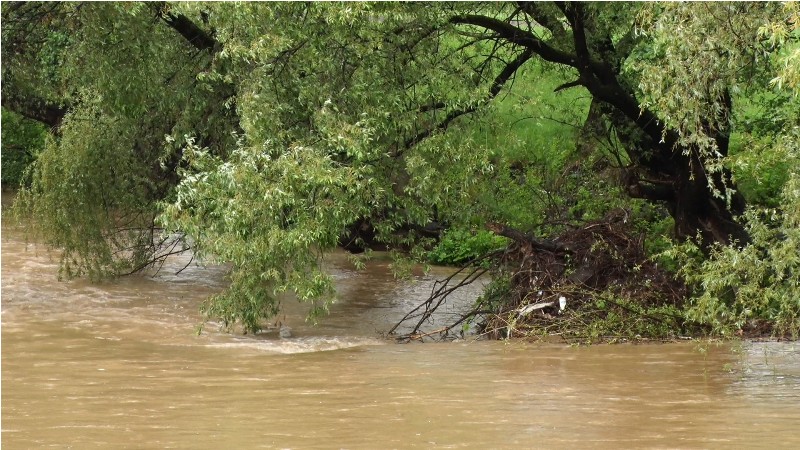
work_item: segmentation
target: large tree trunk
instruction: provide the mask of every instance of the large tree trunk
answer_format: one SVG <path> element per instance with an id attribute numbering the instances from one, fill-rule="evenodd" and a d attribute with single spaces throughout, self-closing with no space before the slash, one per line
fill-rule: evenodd
<path id="1" fill-rule="evenodd" d="M 524 4 L 519 8 L 527 17 L 550 31 L 554 39 L 543 39 L 529 27 L 520 26 L 527 21 L 516 22 L 483 15 L 469 14 L 453 16 L 449 22 L 458 25 L 468 25 L 490 30 L 495 38 L 528 49 L 543 60 L 575 69 L 578 75 L 577 79 L 559 86 L 556 91 L 582 85 L 588 90 L 594 101 L 603 101 L 609 108 L 608 116 L 624 145 L 632 165 L 626 178 L 626 187 L 631 195 L 667 204 L 676 223 L 676 234 L 679 238 L 692 237 L 699 233 L 704 249 L 716 242 L 727 243 L 738 241 L 740 245 L 749 242 L 748 232 L 733 219 L 744 211 L 744 200 L 739 193 L 732 193 L 730 205 L 725 200 L 715 197 L 708 187 L 710 175 L 712 185 L 723 192 L 736 189 L 726 172 L 706 175 L 697 149 L 682 148 L 679 130 L 669 128 L 665 120 L 637 100 L 634 85 L 624 75 L 622 64 L 630 56 L 637 42 L 636 27 L 632 25 L 625 35 L 612 40 L 612 27 L 598 28 L 595 11 L 586 11 L 587 2 L 556 2 L 553 9 L 536 4 Z M 729 129 L 708 133 L 722 124 L 709 124 L 705 134 L 716 138 L 722 158 L 727 154 Z M 728 111 L 718 111 L 718 117 L 730 117 L 730 95 L 726 93 L 723 102 Z"/>
<path id="2" fill-rule="evenodd" d="M 607 139 L 608 133 L 605 116 L 607 105 L 598 99 L 593 98 L 590 104 L 590 107 L 583 125 L 579 132 L 577 145 L 576 147 L 577 157 L 584 159 L 588 157 Z"/>
<path id="3" fill-rule="evenodd" d="M 675 222 L 675 231 L 678 238 L 691 238 L 700 235 L 700 241 L 706 249 L 711 243 L 722 243 L 726 244 L 737 242 L 739 246 L 749 243 L 750 237 L 743 225 L 735 220 L 744 212 L 745 204 L 743 196 L 738 191 L 732 192 L 729 205 L 726 199 L 714 195 L 709 187 L 709 180 L 699 160 L 689 162 L 684 158 L 678 158 L 677 168 L 678 176 L 674 184 L 674 200 L 669 206 Z M 722 173 L 711 174 L 711 182 L 723 195 L 727 190 L 733 190 L 735 187 L 730 179 L 730 174 L 727 170 Z"/>
<path id="4" fill-rule="evenodd" d="M 695 150 L 688 151 L 689 155 L 685 155 L 679 147 L 666 153 L 654 153 L 643 159 L 635 161 L 626 178 L 626 190 L 631 196 L 665 204 L 675 222 L 675 236 L 680 240 L 699 237 L 702 247 L 706 249 L 713 243 L 729 244 L 735 242 L 739 245 L 744 245 L 750 242 L 750 237 L 743 225 L 735 219 L 745 211 L 745 201 L 741 193 L 737 191 L 728 170 L 709 174 Z M 714 185 L 716 193 L 709 187 Z M 648 147 L 645 141 L 643 148 Z"/>
<path id="5" fill-rule="evenodd" d="M 699 237 L 701 245 L 706 249 L 713 243 L 729 244 L 735 242 L 743 246 L 751 241 L 745 227 L 735 219 L 745 211 L 745 201 L 733 182 L 729 170 L 709 174 L 699 155 L 699 150 L 680 147 L 675 141 L 669 142 L 655 141 L 628 117 L 616 110 L 606 109 L 605 119 L 611 122 L 631 161 L 625 177 L 626 190 L 631 196 L 665 204 L 675 222 L 674 236 L 680 240 Z M 726 133 L 720 132 L 716 138 L 719 154 L 727 156 L 729 140 Z M 713 193 L 710 186 L 714 186 L 718 194 Z M 725 195 L 730 195 L 730 203 L 726 200 Z M 590 115 L 587 120 L 594 117 Z"/>

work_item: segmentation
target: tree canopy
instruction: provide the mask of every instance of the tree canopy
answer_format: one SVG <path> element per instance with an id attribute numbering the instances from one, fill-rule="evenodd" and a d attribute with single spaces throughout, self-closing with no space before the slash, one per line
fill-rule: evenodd
<path id="1" fill-rule="evenodd" d="M 552 251 L 546 235 L 556 221 L 543 219 L 547 205 L 565 212 L 571 206 L 542 181 L 548 171 L 576 177 L 597 201 L 597 181 L 612 198 L 643 199 L 663 209 L 672 222 L 676 242 L 697 238 L 701 262 L 711 265 L 721 253 L 749 251 L 760 261 L 775 260 L 759 276 L 785 287 L 776 297 L 798 293 L 796 247 L 783 247 L 781 256 L 763 257 L 764 246 L 778 235 L 797 245 L 798 29 L 797 4 L 763 3 L 171 3 L 9 2 L 2 4 L 3 107 L 49 127 L 50 135 L 29 171 L 19 202 L 48 244 L 61 249 L 63 274 L 99 277 L 139 271 L 173 253 L 190 249 L 203 260 L 230 264 L 231 287 L 207 303 L 207 314 L 255 331 L 278 311 L 277 293 L 291 291 L 323 312 L 334 287 L 320 265 L 321 256 L 340 245 L 358 251 L 378 245 L 418 257 L 435 242 L 441 229 L 479 227 Z M 571 107 L 574 129 L 543 148 L 512 134 L 498 133 L 498 111 L 511 109 L 519 115 L 545 116 L 546 102 L 519 92 L 551 79 L 560 80 L 553 90 L 564 96 L 577 93 Z M 748 202 L 775 201 L 771 222 L 744 219 Z M 776 180 L 764 199 L 742 192 L 765 174 Z M 701 279 L 696 295 L 723 298 L 736 283 L 723 283 L 717 292 Z M 593 175 L 569 170 L 580 160 L 605 161 Z M 800 307 L 786 296 L 782 313 L 794 327 Z M 476 130 L 493 133 L 492 141 L 480 138 Z M 598 145 L 574 145 L 592 139 Z"/>

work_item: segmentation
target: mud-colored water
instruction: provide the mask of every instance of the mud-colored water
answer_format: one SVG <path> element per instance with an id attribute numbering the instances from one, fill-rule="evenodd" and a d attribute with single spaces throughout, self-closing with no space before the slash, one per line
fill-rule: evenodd
<path id="1" fill-rule="evenodd" d="M 379 338 L 403 313 L 423 299 L 444 269 L 410 283 L 394 281 L 385 261 L 376 261 L 364 273 L 351 270 L 343 257 L 334 255 L 328 263 L 340 289 L 340 300 L 317 328 L 303 322 L 304 308 L 289 300 L 282 322 L 292 327 L 293 337 L 281 340 L 275 330 L 256 336 L 226 335 L 210 324 L 199 337 L 193 332 L 200 319 L 197 308 L 204 298 L 224 287 L 224 270 L 192 266 L 177 277 L 169 270 L 183 265 L 179 260 L 155 277 L 134 277 L 102 284 L 56 281 L 57 265 L 42 248 L 25 245 L 18 229 L 3 224 L 2 244 L 2 449 L 59 448 L 185 448 L 189 449 L 312 448 L 800 448 L 800 345 L 790 343 L 629 345 L 578 347 L 492 342 L 395 345 Z M 453 302 L 468 302 L 478 291 L 472 290 Z"/>

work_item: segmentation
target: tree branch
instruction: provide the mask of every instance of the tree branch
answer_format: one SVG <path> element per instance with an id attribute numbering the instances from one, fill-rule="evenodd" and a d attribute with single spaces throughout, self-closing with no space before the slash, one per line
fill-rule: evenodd
<path id="1" fill-rule="evenodd" d="M 556 2 L 556 5 L 562 10 L 570 24 L 572 31 L 575 50 L 577 58 L 579 63 L 576 67 L 583 76 L 590 71 L 591 59 L 588 48 L 586 34 L 583 19 L 583 10 L 580 2 Z"/>
<path id="2" fill-rule="evenodd" d="M 488 223 L 486 226 L 487 229 L 495 234 L 509 238 L 517 242 L 529 244 L 535 248 L 555 253 L 570 253 L 571 249 L 565 245 L 555 241 L 537 238 L 521 231 L 498 223 Z"/>
<path id="3" fill-rule="evenodd" d="M 508 63 L 501 73 L 496 77 L 490 89 L 490 98 L 494 98 L 501 91 L 505 84 L 516 72 L 520 67 L 532 57 L 534 53 L 532 49 L 527 49 L 516 57 L 512 62 Z"/>
<path id="4" fill-rule="evenodd" d="M 559 91 L 574 87 L 583 85 L 584 84 L 582 78 L 581 78 L 576 79 L 576 80 L 562 84 L 555 88 L 553 92 L 559 92 Z"/>
<path id="5" fill-rule="evenodd" d="M 561 8 L 567 14 L 567 18 L 573 26 L 573 33 L 578 33 L 573 37 L 576 47 L 576 54 L 564 52 L 551 46 L 528 31 L 494 18 L 480 15 L 462 15 L 451 17 L 450 23 L 458 25 L 472 25 L 494 31 L 499 37 L 526 48 L 547 61 L 576 68 L 583 76 L 583 84 L 593 96 L 609 104 L 626 116 L 658 145 L 671 150 L 679 139 L 674 130 L 668 130 L 652 111 L 642 108 L 632 93 L 622 87 L 612 66 L 606 63 L 592 60 L 588 52 L 583 24 L 579 19 L 580 9 L 576 12 L 573 4 L 562 4 Z"/>
<path id="6" fill-rule="evenodd" d="M 28 94 L 20 95 L 12 88 L 5 87 L 2 97 L 2 106 L 25 117 L 42 123 L 52 128 L 59 128 L 69 108 L 51 102 L 40 98 L 32 97 Z M 215 39 L 185 16 L 180 14 L 172 14 L 165 1 L 151 4 L 160 19 L 180 34 L 190 44 L 199 50 L 214 50 L 218 43 Z M 27 3 L 13 4 L 14 7 L 11 11 Z"/>
<path id="7" fill-rule="evenodd" d="M 561 22 L 557 18 L 545 11 L 543 3 L 535 2 L 519 2 L 521 7 L 524 12 L 539 24 L 546 28 L 550 31 L 556 40 L 562 40 L 566 39 L 566 32 Z"/>
<path id="8" fill-rule="evenodd" d="M 492 99 L 500 93 L 505 84 L 514 74 L 519 68 L 533 56 L 534 52 L 530 49 L 526 49 L 512 61 L 508 63 L 504 69 L 497 75 L 492 84 L 489 91 L 488 100 Z M 434 127 L 421 132 L 407 140 L 404 145 L 405 150 L 410 148 L 430 136 L 436 131 L 447 128 L 452 121 L 461 116 L 475 111 L 478 106 L 470 106 L 466 108 L 452 111 L 438 124 Z M 400 152 L 395 156 L 399 156 Z"/>
<path id="9" fill-rule="evenodd" d="M 213 52 L 218 44 L 218 41 L 188 18 L 181 14 L 173 14 L 170 10 L 166 2 L 157 2 L 152 4 L 159 18 L 169 26 L 179 33 L 187 42 L 199 50 L 209 50 Z"/>
<path id="10" fill-rule="evenodd" d="M 488 29 L 497 33 L 499 37 L 507 40 L 512 43 L 528 48 L 544 59 L 551 62 L 576 67 L 577 62 L 575 55 L 558 50 L 552 47 L 540 39 L 530 32 L 519 28 L 510 24 L 491 17 L 476 15 L 461 15 L 450 18 L 450 23 L 458 25 L 472 25 Z"/>
<path id="11" fill-rule="evenodd" d="M 2 106 L 7 109 L 19 114 L 25 117 L 42 123 L 54 129 L 59 127 L 68 109 L 43 99 L 32 97 L 27 95 L 23 96 L 19 95 L 14 89 L 4 89 L 2 97 Z"/>

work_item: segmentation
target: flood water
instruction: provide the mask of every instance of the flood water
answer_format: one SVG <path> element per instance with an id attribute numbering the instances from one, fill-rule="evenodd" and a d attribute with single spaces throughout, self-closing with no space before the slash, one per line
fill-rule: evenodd
<path id="1" fill-rule="evenodd" d="M 432 281 L 449 273 L 439 268 L 430 276 L 418 275 L 415 281 L 396 282 L 384 260 L 378 260 L 363 272 L 355 272 L 341 255 L 333 255 L 328 263 L 339 287 L 340 300 L 316 328 L 303 322 L 304 308 L 288 300 L 282 322 L 292 327 L 293 336 L 282 340 L 274 330 L 254 337 L 222 333 L 211 323 L 199 337 L 195 332 L 201 300 L 224 287 L 223 269 L 193 266 L 175 277 L 178 260 L 155 277 L 133 277 L 101 284 L 56 281 L 57 259 L 38 246 L 26 246 L 19 228 L 2 223 L 2 449 L 59 448 L 185 448 L 190 449 L 317 448 L 800 448 L 800 345 L 791 343 L 622 345 L 585 347 L 481 341 L 398 345 L 379 337 L 430 291 Z M 475 288 L 454 301 L 468 302 L 479 290 Z"/>

